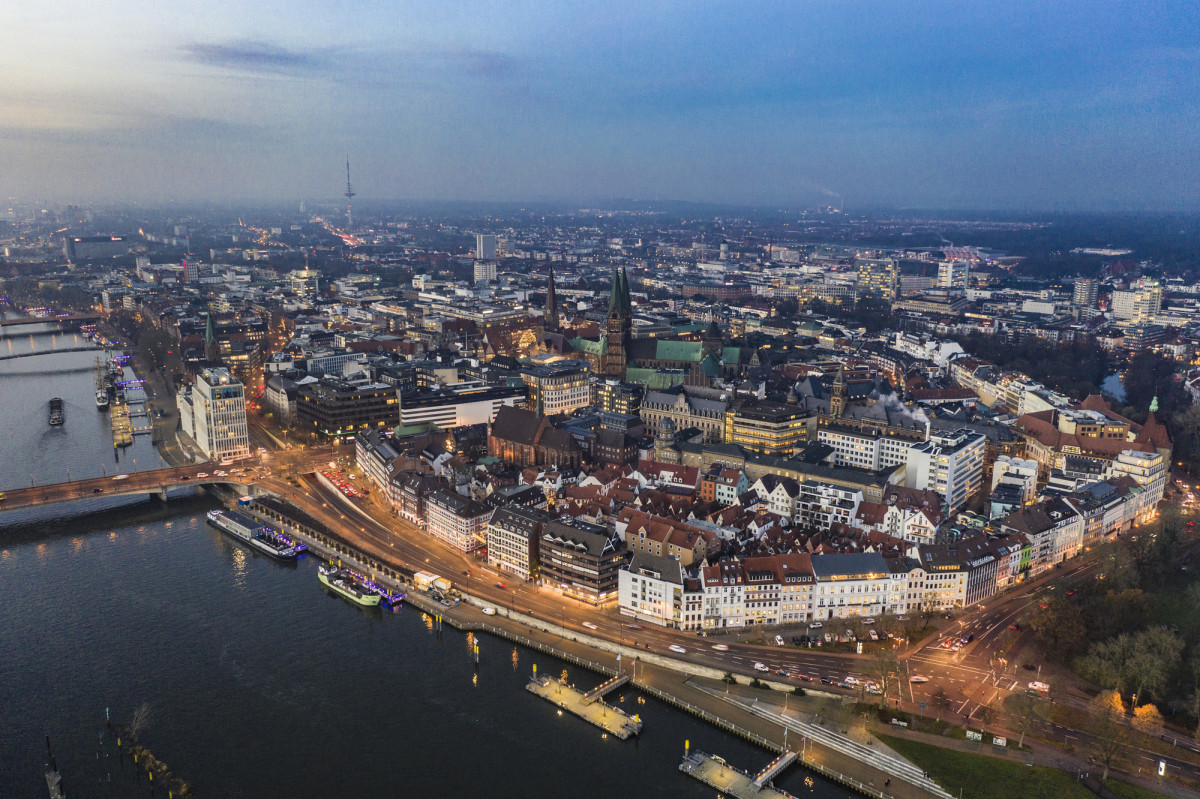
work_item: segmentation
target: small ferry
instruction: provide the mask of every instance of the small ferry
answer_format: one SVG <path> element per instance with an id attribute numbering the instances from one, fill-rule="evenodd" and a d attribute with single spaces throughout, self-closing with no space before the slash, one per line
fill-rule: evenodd
<path id="1" fill-rule="evenodd" d="M 295 548 L 285 539 L 280 536 L 272 529 L 243 514 L 233 511 L 214 510 L 207 513 L 206 517 L 209 523 L 255 549 L 271 557 L 283 560 L 294 559 L 297 554 Z"/>
<path id="2" fill-rule="evenodd" d="M 64 403 L 62 399 L 57 397 L 49 400 L 49 425 L 54 426 L 64 425 L 65 419 Z"/>
<path id="3" fill-rule="evenodd" d="M 368 586 L 365 581 L 346 571 L 330 565 L 322 565 L 317 568 L 320 582 L 345 598 L 357 604 L 364 606 L 376 606 L 380 605 L 381 595 L 377 590 Z"/>
<path id="4" fill-rule="evenodd" d="M 109 407 L 110 399 L 107 390 L 103 389 L 98 389 L 95 395 L 96 405 L 99 410 L 105 410 Z"/>

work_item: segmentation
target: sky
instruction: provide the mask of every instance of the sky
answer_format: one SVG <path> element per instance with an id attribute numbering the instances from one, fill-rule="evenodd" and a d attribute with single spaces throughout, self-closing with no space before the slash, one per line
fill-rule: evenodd
<path id="1" fill-rule="evenodd" d="M 0 198 L 74 202 L 196 200 L 319 202 L 344 192 L 347 152 L 358 202 L 405 200 L 562 201 L 589 205 L 616 197 L 755 205 L 1040 210 L 1200 210 L 1200 2 L 901 2 L 775 0 L 771 2 L 511 0 L 507 2 L 196 0 L 12 0 L 0 19 Z"/>

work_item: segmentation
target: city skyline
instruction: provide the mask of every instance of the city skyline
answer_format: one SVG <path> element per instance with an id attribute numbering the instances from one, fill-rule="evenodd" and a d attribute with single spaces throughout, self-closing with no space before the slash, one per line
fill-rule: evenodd
<path id="1" fill-rule="evenodd" d="M 589 201 L 609 197 L 729 203 L 1061 210 L 1197 210 L 1200 152 L 1197 97 L 1200 20 L 1194 8 L 1128 3 L 1082 9 L 1010 3 L 1001 8 L 970 6 L 714 5 L 683 9 L 672 4 L 629 4 L 587 12 L 534 3 L 516 10 L 490 3 L 395 9 L 380 3 L 348 8 L 309 2 L 247 9 L 223 3 L 154 9 L 63 2 L 11 11 L 0 58 L 9 79 L 1 94 L 0 152 L 10 167 L 0 179 L 0 196 L 61 200 L 328 200 L 343 192 L 345 154 L 349 151 L 361 200 Z"/>

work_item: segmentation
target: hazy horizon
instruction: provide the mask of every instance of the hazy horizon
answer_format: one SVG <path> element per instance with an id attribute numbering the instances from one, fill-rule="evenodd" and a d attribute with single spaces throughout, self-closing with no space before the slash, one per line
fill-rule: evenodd
<path id="1" fill-rule="evenodd" d="M 345 189 L 345 156 L 350 153 L 356 202 L 598 203 L 604 197 L 701 203 L 734 207 L 961 208 L 1015 212 L 1140 211 L 1195 212 L 1200 200 L 1200 7 L 1130 3 L 1046 8 L 1044 4 L 704 4 L 641 3 L 577 9 L 553 3 L 433 5 L 270 3 L 248 7 L 225 0 L 144 8 L 124 0 L 101 5 L 67 0 L 11 9 L 0 37 L 3 67 L 0 196 L 60 202 L 330 202 Z"/>

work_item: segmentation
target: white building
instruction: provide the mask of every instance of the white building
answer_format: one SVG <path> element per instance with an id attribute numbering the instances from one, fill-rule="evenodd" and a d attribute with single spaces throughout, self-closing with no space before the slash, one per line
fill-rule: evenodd
<path id="1" fill-rule="evenodd" d="M 833 465 L 875 471 L 905 463 L 909 448 L 917 443 L 913 438 L 903 437 L 871 430 L 861 430 L 831 426 L 818 429 L 818 441 L 833 448 Z"/>
<path id="2" fill-rule="evenodd" d="M 493 511 L 491 507 L 443 488 L 429 496 L 426 502 L 426 514 L 427 532 L 446 543 L 464 552 L 471 552 L 486 544 L 487 525 Z"/>
<path id="3" fill-rule="evenodd" d="M 1023 504 L 1028 505 L 1035 501 L 1037 493 L 1038 464 L 1036 460 L 1013 457 L 1002 455 L 997 457 L 994 463 L 991 485 L 993 493 L 999 485 L 1004 484 L 1014 485 L 1020 490 Z"/>
<path id="4" fill-rule="evenodd" d="M 177 397 L 182 430 L 210 460 L 216 461 L 247 456 L 251 453 L 245 409 L 244 386 L 224 367 L 214 367 L 202 371 L 197 377 L 195 385 L 182 391 Z"/>
<path id="5" fill-rule="evenodd" d="M 479 260 L 474 263 L 474 282 L 477 284 L 484 282 L 495 282 L 497 278 L 497 263 L 494 261 L 487 261 Z"/>
<path id="6" fill-rule="evenodd" d="M 964 290 L 968 287 L 969 262 L 964 260 L 939 261 L 938 288 Z"/>
<path id="7" fill-rule="evenodd" d="M 526 390 L 521 387 L 486 387 L 474 386 L 457 391 L 453 385 L 444 389 L 400 397 L 400 425 L 436 424 L 442 431 L 461 426 L 493 423 L 502 406 L 523 407 L 526 400 Z"/>
<path id="8" fill-rule="evenodd" d="M 678 558 L 657 556 L 645 553 L 635 553 L 628 567 L 619 573 L 618 602 L 621 614 L 641 621 L 672 628 L 698 629 L 700 625 L 699 612 L 693 613 L 696 618 L 686 620 L 689 626 L 685 628 L 683 595 L 685 574 Z"/>
<path id="9" fill-rule="evenodd" d="M 905 486 L 934 491 L 940 494 L 951 509 L 962 508 L 981 488 L 986 437 L 966 429 L 960 429 L 949 433 L 934 433 L 927 441 L 909 448 L 905 476 Z"/>
<path id="10" fill-rule="evenodd" d="M 816 579 L 814 619 L 820 620 L 863 616 L 870 617 L 883 613 L 887 605 L 891 581 L 891 571 L 883 557 L 876 553 L 854 553 L 850 554 L 823 554 L 810 558 Z"/>

